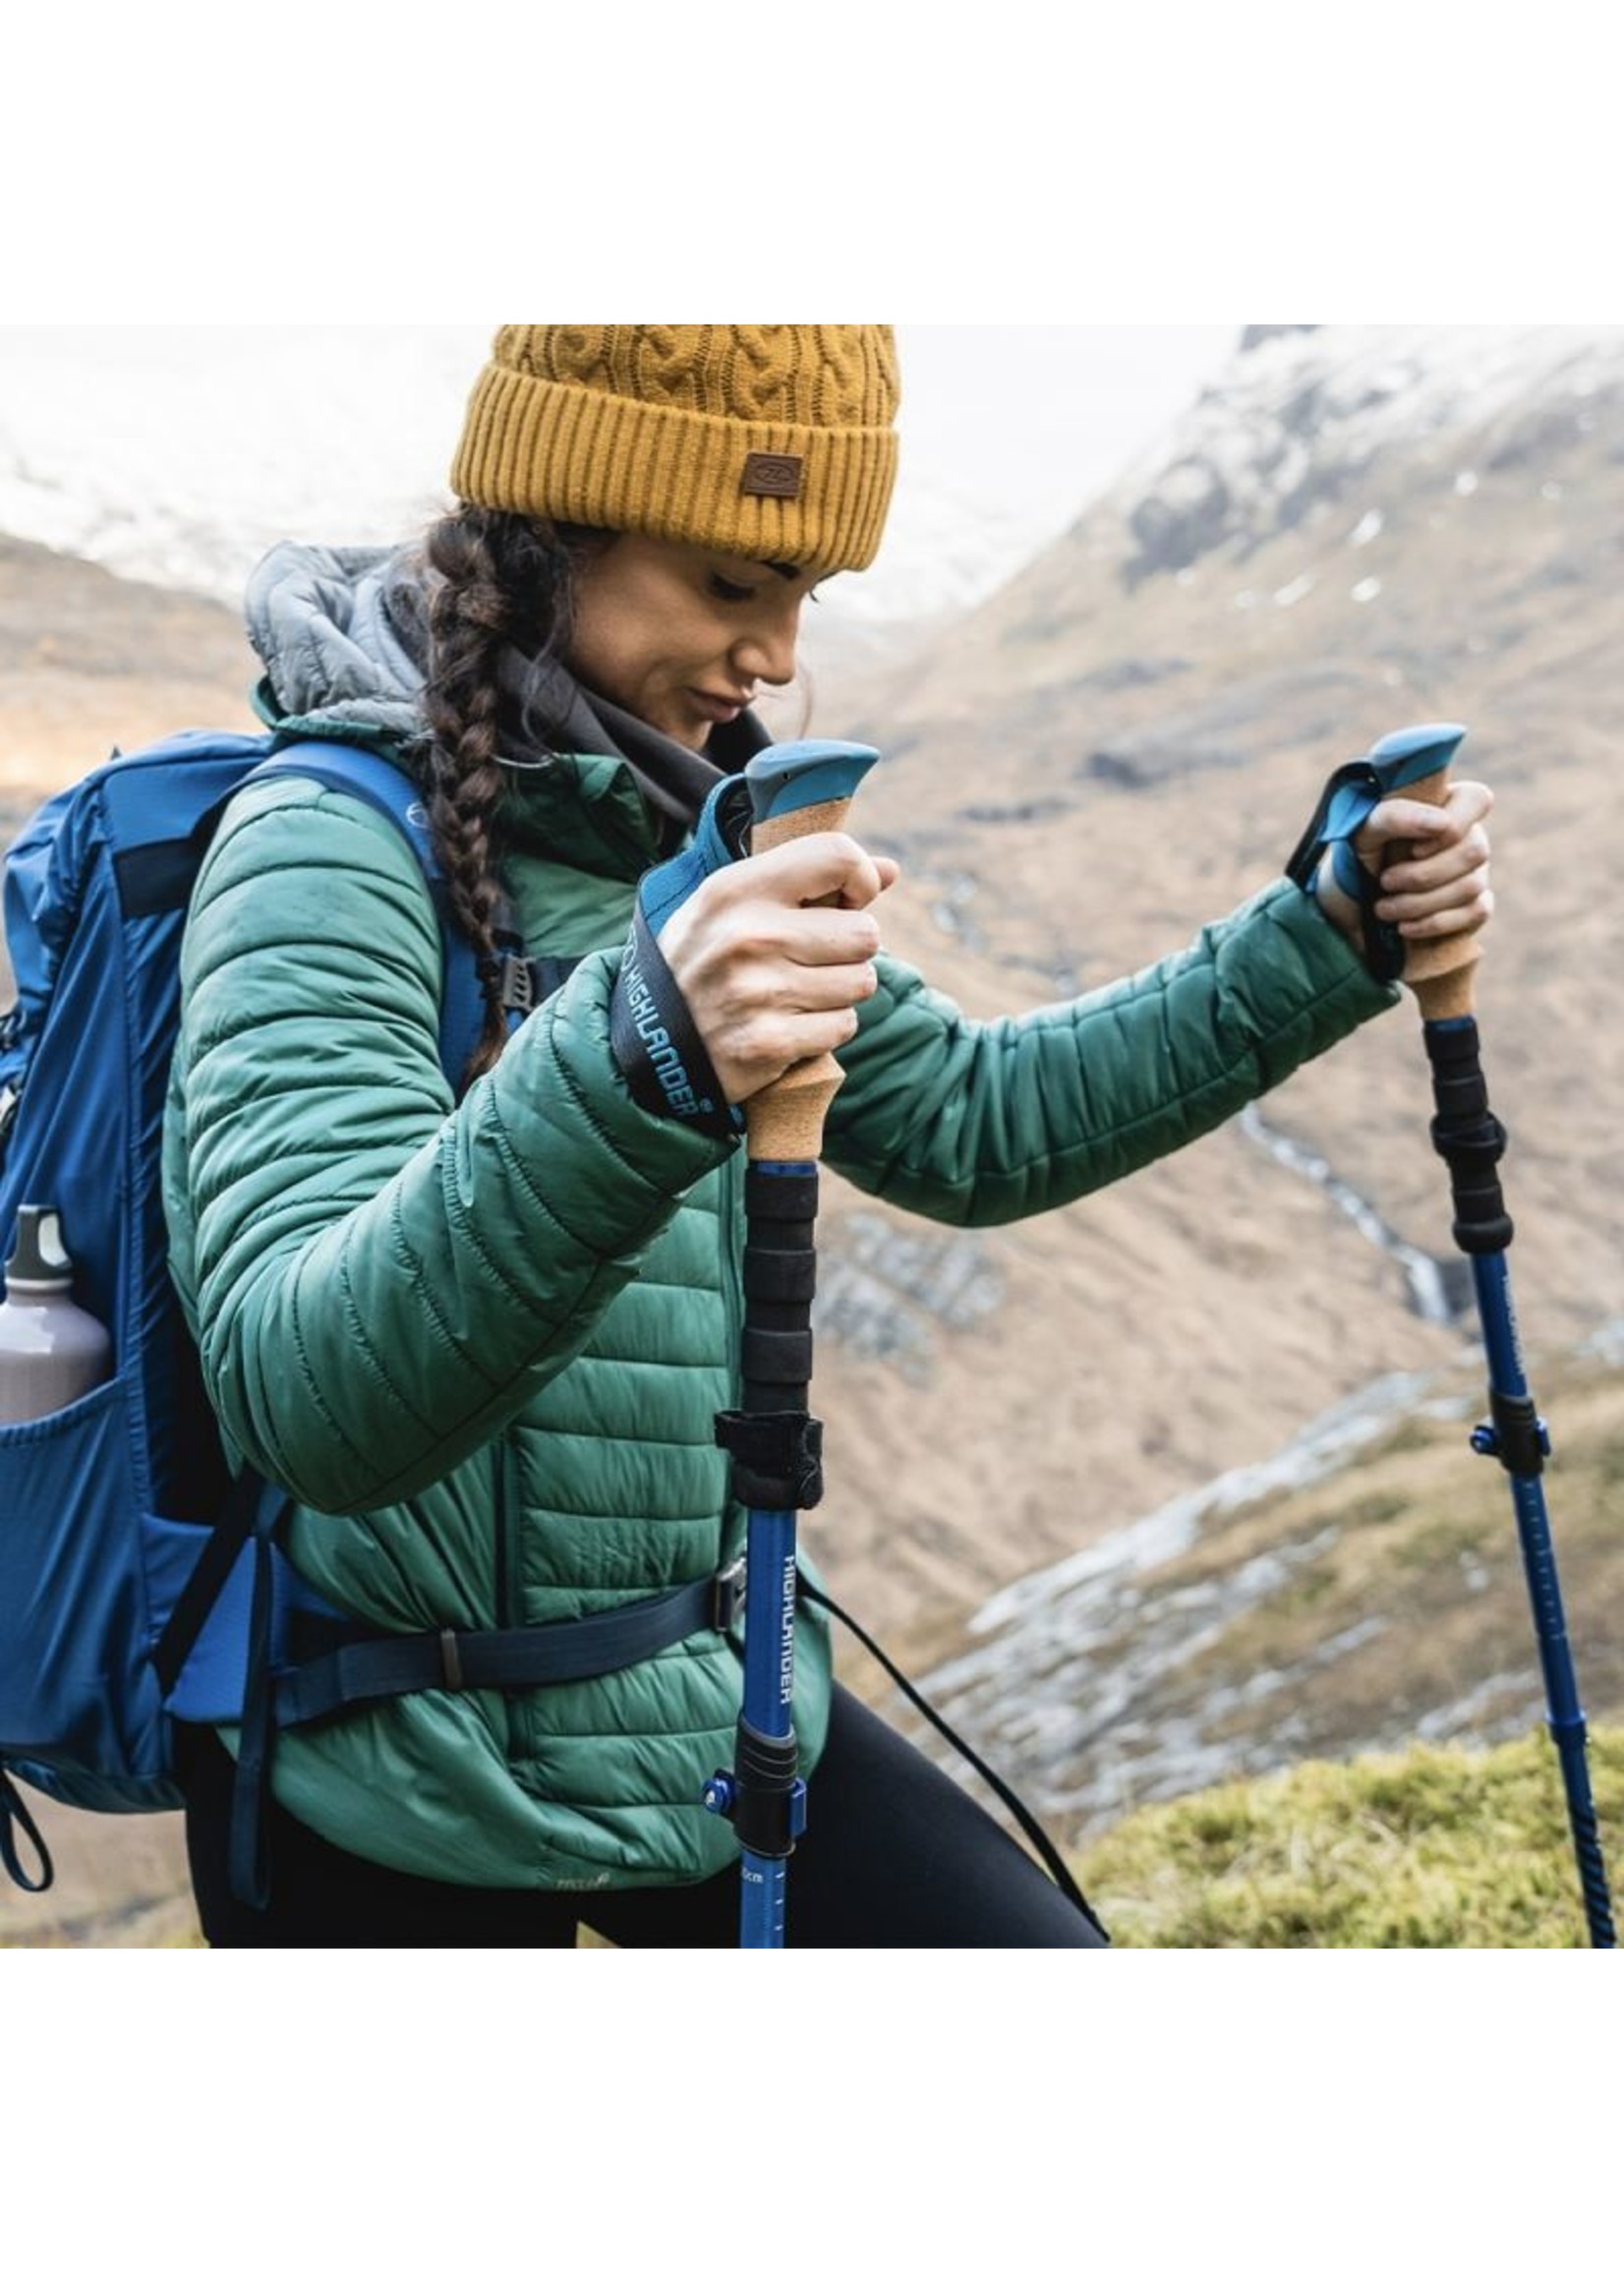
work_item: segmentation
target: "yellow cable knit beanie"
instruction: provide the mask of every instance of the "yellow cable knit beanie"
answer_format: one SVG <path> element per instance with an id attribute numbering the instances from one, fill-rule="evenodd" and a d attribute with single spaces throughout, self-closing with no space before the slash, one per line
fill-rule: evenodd
<path id="1" fill-rule="evenodd" d="M 892 327 L 853 325 L 506 325 L 497 329 L 491 359 L 474 386 L 450 483 L 457 496 L 471 503 L 572 523 L 700 544 L 743 558 L 776 560 L 822 572 L 867 567 L 877 552 L 896 474 L 899 384 Z"/>

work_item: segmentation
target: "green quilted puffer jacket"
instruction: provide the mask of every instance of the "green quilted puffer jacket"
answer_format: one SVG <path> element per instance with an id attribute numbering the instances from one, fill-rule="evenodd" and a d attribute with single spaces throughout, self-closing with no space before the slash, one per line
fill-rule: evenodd
<path id="1" fill-rule="evenodd" d="M 654 823 L 623 764 L 592 756 L 520 778 L 508 800 L 507 884 L 532 956 L 585 959 L 458 1104 L 448 1092 L 437 1051 L 440 936 L 419 870 L 393 826 L 351 796 L 291 780 L 256 786 L 235 798 L 201 877 L 185 941 L 183 1020 L 164 1142 L 174 1269 L 229 1442 L 298 1502 L 286 1543 L 296 1568 L 336 1603 L 382 1629 L 505 1626 L 572 1617 L 631 1602 L 718 1569 L 743 1539 L 712 1418 L 737 1401 L 742 1156 L 646 1113 L 628 1095 L 609 1046 L 609 996 L 638 876 L 655 857 Z M 985 1226 L 1064 1204 L 1198 1136 L 1392 1000 L 1298 889 L 1282 881 L 1168 962 L 1100 994 L 1006 1021 L 974 1023 L 902 964 L 884 959 L 827 1124 L 826 1166 L 889 1200 L 952 1223 Z M 730 1756 L 741 1670 L 725 1637 L 704 1634 L 606 1677 L 521 1694 L 433 1691 L 367 1708 L 278 1741 L 273 1787 L 282 1804 L 327 1838 L 398 1869 L 464 1884 L 548 1889 L 641 1886 L 708 1876 L 737 1858 L 733 1833 L 701 1803 L 705 1778 Z M 812 1614 L 799 1621 L 795 1704 L 805 1768 L 816 1766 L 828 1717 L 829 1637 Z"/>

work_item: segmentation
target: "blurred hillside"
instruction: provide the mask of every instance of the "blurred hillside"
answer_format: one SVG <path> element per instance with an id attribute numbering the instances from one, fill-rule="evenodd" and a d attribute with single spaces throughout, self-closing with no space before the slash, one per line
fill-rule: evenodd
<path id="1" fill-rule="evenodd" d="M 1561 1350 L 1624 1312 L 1624 1195 L 1609 1173 L 1624 1083 L 1610 996 L 1624 970 L 1620 911 L 1603 857 L 1624 723 L 1612 629 L 1624 544 L 1624 333 L 1325 329 L 1271 336 L 1239 358 L 1150 456 L 985 606 L 823 715 L 822 729 L 867 735 L 888 753 L 864 791 L 863 828 L 906 864 L 888 921 L 895 946 L 978 1009 L 1017 1007 L 1104 982 L 1154 959 L 1279 872 L 1330 769 L 1396 728 L 1441 718 L 1469 727 L 1459 765 L 1494 786 L 1498 911 L 1478 984 L 1486 1072 L 1512 1145 L 1505 1168 L 1520 1315 L 1532 1346 Z M 1064 1553 L 1215 1473 L 1264 1458 L 1324 1407 L 1387 1372 L 1450 1364 L 1473 1329 L 1416 1315 L 1407 1272 L 1327 1195 L 1331 1179 L 1361 1195 L 1390 1238 L 1452 1263 L 1446 1182 L 1426 1137 L 1432 1099 L 1409 1002 L 1265 1099 L 1263 1120 L 1318 1162 L 1320 1183 L 1295 1175 L 1238 1126 L 1060 1218 L 981 1239 L 955 1315 L 929 1315 L 935 1241 L 895 1224 L 893 1355 L 826 1349 L 821 1378 L 866 1459 L 878 1443 L 893 1486 L 879 1520 L 857 1476 L 826 1552 L 880 1563 L 921 1604 L 943 1584 L 982 1589 L 1011 1555 Z M 888 1248 L 865 1204 L 855 1272 Z"/>

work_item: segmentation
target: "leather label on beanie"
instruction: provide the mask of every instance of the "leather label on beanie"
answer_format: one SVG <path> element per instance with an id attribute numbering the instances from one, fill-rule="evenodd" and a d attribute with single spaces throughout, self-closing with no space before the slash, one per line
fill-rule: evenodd
<path id="1" fill-rule="evenodd" d="M 751 452 L 746 456 L 741 484 L 741 495 L 794 498 L 799 496 L 804 463 L 800 455 L 783 453 Z"/>

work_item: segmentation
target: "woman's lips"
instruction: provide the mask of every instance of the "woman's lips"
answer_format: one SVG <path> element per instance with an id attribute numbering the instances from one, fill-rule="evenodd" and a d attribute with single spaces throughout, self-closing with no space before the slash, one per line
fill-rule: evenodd
<path id="1" fill-rule="evenodd" d="M 726 724 L 737 718 L 745 706 L 746 697 L 734 695 L 718 695 L 702 689 L 691 689 L 691 698 L 703 716 L 714 724 Z"/>

